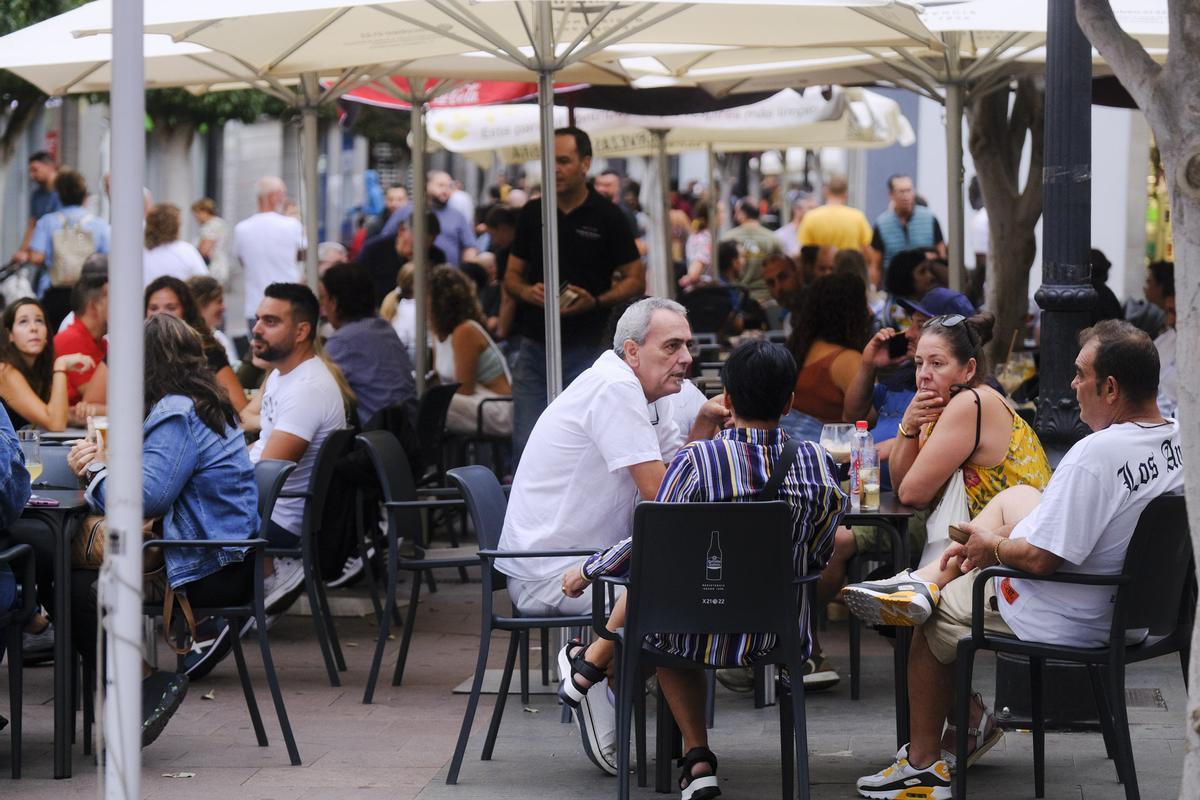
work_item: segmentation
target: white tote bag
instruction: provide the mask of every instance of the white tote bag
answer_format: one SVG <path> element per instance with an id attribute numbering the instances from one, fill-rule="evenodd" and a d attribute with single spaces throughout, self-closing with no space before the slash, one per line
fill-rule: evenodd
<path id="1" fill-rule="evenodd" d="M 938 561 L 950 542 L 948 531 L 949 525 L 971 520 L 962 469 L 960 468 L 953 473 L 946 485 L 940 501 L 927 520 L 927 539 L 919 562 L 920 568 Z"/>

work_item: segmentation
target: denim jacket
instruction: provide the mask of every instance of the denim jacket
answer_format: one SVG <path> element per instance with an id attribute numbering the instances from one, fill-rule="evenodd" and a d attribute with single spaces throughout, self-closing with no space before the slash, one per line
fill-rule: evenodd
<path id="1" fill-rule="evenodd" d="M 164 539 L 189 541 L 222 539 L 241 540 L 256 536 L 259 529 L 256 482 L 241 429 L 234 425 L 219 437 L 200 420 L 190 397 L 168 395 L 154 405 L 144 423 L 143 476 L 143 513 L 146 518 L 163 516 Z M 243 559 L 245 548 L 230 547 L 217 550 L 166 549 L 166 575 L 173 589 L 202 578 Z M 95 512 L 105 513 L 107 469 L 96 474 L 85 494 Z"/>

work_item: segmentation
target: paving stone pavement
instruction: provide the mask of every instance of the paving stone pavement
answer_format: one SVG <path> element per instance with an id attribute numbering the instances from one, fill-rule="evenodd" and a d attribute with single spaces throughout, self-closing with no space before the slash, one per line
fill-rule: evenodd
<path id="1" fill-rule="evenodd" d="M 478 760 L 494 698 L 482 701 L 458 786 L 443 784 L 467 697 L 450 693 L 473 669 L 478 639 L 479 584 L 461 585 L 447 572 L 438 593 L 423 598 L 403 687 L 391 687 L 389 678 L 399 641 L 389 642 L 374 705 L 360 703 L 374 640 L 374 627 L 366 619 L 340 618 L 337 622 L 349 668 L 338 688 L 329 687 L 307 617 L 284 616 L 270 634 L 303 766 L 289 766 L 255 652 L 247 652 L 271 746 L 256 747 L 231 658 L 196 685 L 159 740 L 143 752 L 142 793 L 143 800 L 385 800 L 523 800 L 527 798 L 605 799 L 615 797 L 616 781 L 599 773 L 582 754 L 577 727 L 559 724 L 559 709 L 552 696 L 534 696 L 526 708 L 515 695 L 509 703 L 492 761 Z M 845 680 L 831 691 L 809 695 L 807 706 L 813 798 L 855 798 L 854 779 L 888 764 L 895 750 L 890 647 L 883 638 L 864 634 L 862 699 L 849 700 L 846 624 L 832 624 L 823 637 L 826 650 Z M 720 690 L 711 745 L 720 757 L 723 798 L 768 798 L 780 796 L 778 718 L 775 709 L 755 710 L 749 697 Z M 1131 668 L 1128 686 L 1161 689 L 1167 709 L 1130 709 L 1141 796 L 1153 800 L 1177 797 L 1183 754 L 1182 719 L 1185 697 L 1177 659 L 1169 657 Z M 98 772 L 77 741 L 74 751 L 75 777 L 67 782 L 51 780 L 51 669 L 26 669 L 24 779 L 9 783 L 7 733 L 0 733 L 0 797 L 39 800 L 97 797 Z M 1098 733 L 1048 734 L 1046 797 L 1094 800 L 1124 798 Z M 1028 733 L 1012 732 L 972 770 L 970 788 L 976 798 L 1033 798 L 1032 743 Z M 979 657 L 978 684 L 990 701 L 993 676 L 991 657 Z M 501 666 L 505 641 L 495 637 L 490 665 Z M 633 797 L 659 796 L 634 785 Z M 166 777 L 191 772 L 194 778 Z"/>

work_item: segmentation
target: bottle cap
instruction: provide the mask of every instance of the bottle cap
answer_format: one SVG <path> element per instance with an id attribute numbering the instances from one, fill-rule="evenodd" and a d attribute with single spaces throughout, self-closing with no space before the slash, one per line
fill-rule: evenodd
<path id="1" fill-rule="evenodd" d="M 856 422 L 856 430 L 868 430 L 868 422 L 864 420 L 860 420 Z"/>

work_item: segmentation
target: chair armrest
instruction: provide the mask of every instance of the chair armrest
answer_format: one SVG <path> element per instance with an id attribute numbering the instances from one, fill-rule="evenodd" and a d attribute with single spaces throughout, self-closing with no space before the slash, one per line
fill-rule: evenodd
<path id="1" fill-rule="evenodd" d="M 278 499 L 286 498 L 291 499 L 310 499 L 313 497 L 313 493 L 308 491 L 301 491 L 295 492 L 282 492 L 277 495 Z"/>
<path id="2" fill-rule="evenodd" d="M 488 397 L 483 399 L 477 406 L 476 418 L 476 436 L 483 436 L 484 418 L 484 408 L 487 403 L 513 403 L 513 396 L 499 396 L 497 397 Z"/>
<path id="3" fill-rule="evenodd" d="M 458 507 L 464 505 L 465 501 L 461 498 L 456 499 L 436 500 L 438 499 L 425 500 L 403 501 L 388 501 L 382 504 L 388 508 L 395 508 L 399 509 L 404 508 L 414 509 L 448 507 Z"/>
<path id="4" fill-rule="evenodd" d="M 456 498 L 461 496 L 461 492 L 456 487 L 429 487 L 427 488 L 417 488 L 417 494 L 432 497 L 452 497 Z"/>
<path id="5" fill-rule="evenodd" d="M 575 556 L 587 557 L 602 551 L 598 549 L 574 549 L 527 551 L 505 551 L 484 549 L 477 552 L 480 556 L 487 559 L 510 558 L 539 558 L 562 557 L 571 557 Z"/>
<path id="6" fill-rule="evenodd" d="M 222 549 L 232 547 L 245 547 L 255 549 L 265 549 L 268 544 L 267 539 L 257 538 L 240 540 L 196 540 L 192 541 L 156 539 L 143 541 L 143 550 L 154 548 L 171 549 L 183 549 L 187 548 L 200 549 Z"/>
<path id="7" fill-rule="evenodd" d="M 615 587 L 620 586 L 629 587 L 629 578 L 613 575 L 599 575 L 593 582 L 594 589 L 592 593 L 592 629 L 601 638 L 616 642 L 624 641 L 624 627 L 614 631 L 608 630 L 607 625 L 608 619 L 604 601 L 607 596 L 611 601 L 614 596 Z M 597 591 L 596 583 L 607 585 L 608 592 Z"/>
<path id="8" fill-rule="evenodd" d="M 35 611 L 36 603 L 36 580 L 35 557 L 32 546 L 28 544 L 16 544 L 0 552 L 0 564 L 10 563 L 17 559 L 23 558 L 23 563 L 20 575 L 21 594 L 22 600 L 20 614 L 15 619 L 22 622 L 29 620 Z M 15 654 L 10 654 L 10 659 Z"/>
<path id="9" fill-rule="evenodd" d="M 1082 585 L 1103 586 L 1115 586 L 1129 583 L 1132 579 L 1125 574 L 1111 575 L 1100 575 L 1084 573 L 1054 573 L 1047 575 L 1038 575 L 1007 567 L 991 566 L 982 569 L 976 577 L 972 587 L 972 638 L 980 638 L 984 636 L 983 618 L 984 608 L 983 596 L 987 581 L 997 577 L 1016 578 L 1024 580 Z"/>
<path id="10" fill-rule="evenodd" d="M 820 572 L 807 575 L 793 577 L 792 585 L 797 586 L 802 586 L 816 583 L 821 577 Z"/>

